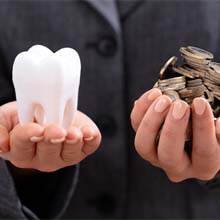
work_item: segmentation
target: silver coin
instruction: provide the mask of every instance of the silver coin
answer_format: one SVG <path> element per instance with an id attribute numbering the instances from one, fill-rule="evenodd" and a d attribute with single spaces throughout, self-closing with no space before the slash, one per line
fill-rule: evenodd
<path id="1" fill-rule="evenodd" d="M 174 56 L 170 58 L 164 65 L 161 69 L 160 72 L 160 79 L 163 79 L 163 76 L 165 72 L 170 65 L 173 65 L 171 66 L 175 65 L 175 64 L 177 61 L 177 57 Z"/>
<path id="2" fill-rule="evenodd" d="M 181 53 L 188 57 L 194 58 L 199 60 L 200 59 L 204 60 L 205 59 L 206 59 L 204 56 L 199 53 L 195 53 L 188 49 L 190 48 L 186 47 L 181 47 L 180 50 Z"/>
<path id="3" fill-rule="evenodd" d="M 214 58 L 214 55 L 210 52 L 197 47 L 191 46 L 186 47 L 193 53 L 204 58 L 205 59 L 210 59 L 210 60 Z"/>
<path id="4" fill-rule="evenodd" d="M 161 85 L 168 85 L 181 83 L 185 83 L 186 81 L 185 77 L 183 76 L 179 76 L 181 77 L 175 77 L 167 79 L 162 80 L 158 80 L 158 84 Z"/>
<path id="5" fill-rule="evenodd" d="M 178 99 L 180 99 L 180 97 L 178 93 L 178 92 L 171 90 L 172 91 L 167 91 L 163 92 L 163 94 L 169 96 L 170 97 L 172 101 L 174 101 Z"/>

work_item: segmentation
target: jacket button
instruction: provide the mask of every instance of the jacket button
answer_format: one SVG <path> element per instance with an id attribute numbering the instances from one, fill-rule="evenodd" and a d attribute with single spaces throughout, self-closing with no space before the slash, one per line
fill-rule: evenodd
<path id="1" fill-rule="evenodd" d="M 107 57 L 111 57 L 114 56 L 117 50 L 117 44 L 116 40 L 112 37 L 106 36 L 107 37 L 103 37 L 99 42 L 97 46 L 98 53 L 103 56 Z"/>
<path id="2" fill-rule="evenodd" d="M 88 203 L 96 208 L 98 212 L 99 212 L 106 216 L 110 216 L 114 211 L 116 207 L 116 201 L 114 197 L 110 194 L 108 193 L 104 193 L 96 196 L 98 197 L 93 198 L 95 199 L 88 200 Z"/>
<path id="3" fill-rule="evenodd" d="M 101 115 L 96 118 L 95 122 L 99 128 L 103 136 L 106 136 L 111 137 L 115 135 L 117 128 L 116 122 L 115 121 L 111 116 L 105 115 Z"/>

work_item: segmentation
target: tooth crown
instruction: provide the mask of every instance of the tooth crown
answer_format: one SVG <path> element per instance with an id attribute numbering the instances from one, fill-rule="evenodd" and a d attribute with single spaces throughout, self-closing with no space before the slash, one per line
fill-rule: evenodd
<path id="1" fill-rule="evenodd" d="M 70 48 L 64 48 L 54 53 L 46 47 L 39 45 L 37 45 L 30 48 L 28 51 L 18 54 L 14 61 L 13 70 L 13 81 L 15 89 L 18 109 L 19 120 L 21 124 L 32 122 L 34 118 L 39 124 L 50 123 L 56 123 L 64 126 L 65 127 L 69 127 L 73 121 L 74 114 L 77 110 L 78 96 L 78 92 L 80 80 L 81 63 L 77 52 Z"/>

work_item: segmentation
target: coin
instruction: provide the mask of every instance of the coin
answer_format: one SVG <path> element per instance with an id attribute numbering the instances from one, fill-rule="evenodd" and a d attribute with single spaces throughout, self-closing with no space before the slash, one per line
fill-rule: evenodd
<path id="1" fill-rule="evenodd" d="M 210 60 L 214 58 L 213 54 L 207 51 L 197 47 L 191 46 L 186 47 L 190 50 L 188 51 L 190 51 L 195 54 L 199 55 L 203 58 L 206 59 L 210 59 Z"/>
<path id="2" fill-rule="evenodd" d="M 181 66 L 179 67 L 173 67 L 173 69 L 175 72 L 180 74 L 186 77 L 191 78 L 195 78 L 195 76 L 190 72 L 185 69 L 183 69 L 185 68 Z"/>
<path id="3" fill-rule="evenodd" d="M 169 96 L 170 97 L 172 101 L 174 101 L 178 99 L 180 99 L 180 97 L 178 93 L 178 92 L 171 90 L 169 91 L 162 92 L 164 93 L 162 94 Z"/>
<path id="4" fill-rule="evenodd" d="M 204 54 L 199 53 L 195 52 L 195 51 L 194 49 L 193 53 L 191 49 L 190 51 L 188 47 L 181 47 L 180 50 L 181 53 L 188 57 L 194 58 L 199 60 L 202 59 L 206 59 L 208 58 L 204 57 Z"/>
<path id="5" fill-rule="evenodd" d="M 181 83 L 185 83 L 186 81 L 185 77 L 183 76 L 179 76 L 181 77 L 175 77 L 162 80 L 160 80 L 158 81 L 159 85 L 168 85 Z"/>
<path id="6" fill-rule="evenodd" d="M 163 79 L 163 76 L 168 67 L 172 65 L 173 66 L 177 61 L 177 57 L 174 56 L 170 58 L 164 65 L 161 69 L 160 72 L 160 79 Z"/>
<path id="7" fill-rule="evenodd" d="M 187 83 L 187 87 L 193 86 L 191 87 L 195 86 L 199 86 L 203 84 L 201 79 L 195 79 L 193 80 L 188 80 Z"/>

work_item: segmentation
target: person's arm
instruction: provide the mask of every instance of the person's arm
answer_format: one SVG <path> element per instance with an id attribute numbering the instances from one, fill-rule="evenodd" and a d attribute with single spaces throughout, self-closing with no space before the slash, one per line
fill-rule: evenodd
<path id="1" fill-rule="evenodd" d="M 75 188 L 78 177 L 78 166 L 70 167 L 51 173 L 43 173 L 36 171 L 29 171 L 17 168 L 8 163 L 0 158 L 0 172 L 1 176 L 0 191 L 0 219 L 51 219 L 55 219 L 59 217 L 65 209 L 69 202 Z"/>
<path id="2" fill-rule="evenodd" d="M 8 162 L 7 165 L 13 177 L 16 191 L 19 199 L 22 205 L 22 210 L 27 217 L 28 218 L 32 218 L 36 216 L 41 219 L 55 219 L 59 218 L 65 210 L 69 203 L 75 189 L 77 183 L 79 171 L 79 165 L 67 167 L 54 172 L 49 173 L 41 172 L 36 170 L 28 169 L 21 169 L 16 167 Z"/>
<path id="3" fill-rule="evenodd" d="M 136 133 L 135 142 L 136 149 L 142 158 L 165 171 L 169 179 L 174 182 L 179 182 L 191 178 L 206 181 L 201 183 L 205 183 L 206 186 L 210 187 L 212 182 L 216 187 L 218 183 L 215 178 L 220 168 L 220 120 L 218 119 L 215 126 L 211 107 L 205 98 L 195 98 L 192 103 L 191 110 L 187 103 L 180 100 L 172 102 L 168 96 L 162 95 L 158 89 L 152 89 L 141 96 L 135 103 L 131 116 L 132 125 Z M 186 152 L 185 145 L 185 139 L 186 131 L 189 121 L 190 113 L 192 118 L 192 132 L 193 136 L 192 141 L 192 152 L 190 155 Z M 161 129 L 159 140 L 157 140 L 160 129 Z"/>
<path id="4" fill-rule="evenodd" d="M 20 208 L 27 218 L 35 218 L 50 219 L 59 217 L 67 206 L 73 193 L 77 181 L 78 171 L 78 163 L 96 150 L 100 144 L 101 138 L 100 133 L 94 122 L 81 112 L 77 112 L 74 125 L 66 131 L 58 125 L 50 125 L 43 127 L 35 123 L 19 125 L 15 102 L 0 106 L 0 149 L 2 150 L 1 157 L 7 161 L 8 176 L 13 175 L 10 178 L 10 183 L 14 188 L 14 195 L 20 203 Z M 10 196 L 5 195 L 10 201 Z M 9 212 L 7 218 L 11 218 Z"/>
<path id="5" fill-rule="evenodd" d="M 0 188 L 0 219 L 26 219 L 26 218 L 22 209 L 22 206 L 19 197 L 17 196 L 17 192 L 11 175 L 4 160 L 0 159 L 0 173 L 1 177 Z"/>

